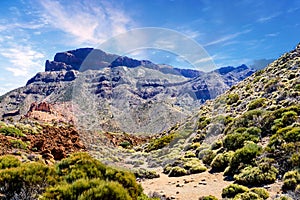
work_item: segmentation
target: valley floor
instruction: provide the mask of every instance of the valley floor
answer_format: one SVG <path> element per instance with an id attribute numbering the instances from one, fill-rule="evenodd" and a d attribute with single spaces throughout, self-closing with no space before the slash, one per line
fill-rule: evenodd
<path id="1" fill-rule="evenodd" d="M 222 199 L 221 194 L 223 189 L 234 181 L 227 181 L 223 180 L 223 173 L 214 173 L 212 174 L 208 172 L 203 173 L 190 175 L 186 176 L 178 177 L 170 177 L 160 172 L 160 178 L 142 180 L 141 183 L 144 189 L 144 193 L 150 195 L 155 192 L 161 195 L 165 194 L 164 195 L 172 199 L 185 200 L 198 200 L 202 196 L 212 195 L 218 198 L 218 199 Z M 281 189 L 281 183 L 273 183 L 268 190 L 272 200 Z"/>

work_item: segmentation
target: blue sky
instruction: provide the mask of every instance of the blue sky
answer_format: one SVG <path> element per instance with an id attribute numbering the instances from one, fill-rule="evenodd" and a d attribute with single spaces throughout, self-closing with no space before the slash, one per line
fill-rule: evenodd
<path id="1" fill-rule="evenodd" d="M 294 0 L 287 1 L 283 0 L 274 1 L 236 0 L 153 0 L 149 1 L 133 0 L 88 0 L 82 1 L 26 0 L 0 0 L 0 94 L 24 85 L 28 79 L 44 69 L 44 64 L 46 59 L 52 60 L 56 52 L 85 47 L 95 47 L 114 36 L 135 28 L 152 27 L 158 27 L 178 31 L 197 43 L 204 48 L 218 67 L 231 65 L 236 66 L 244 63 L 250 65 L 256 60 L 276 58 L 295 47 L 300 41 L 300 23 L 299 19 L 300 9 L 300 1 Z M 153 50 L 138 50 L 131 52 L 130 56 L 140 59 L 150 59 L 157 63 L 171 64 L 180 67 L 186 63 L 179 60 L 177 55 L 173 55 L 168 52 Z M 133 41 L 129 40 L 126 44 L 130 46 Z"/>

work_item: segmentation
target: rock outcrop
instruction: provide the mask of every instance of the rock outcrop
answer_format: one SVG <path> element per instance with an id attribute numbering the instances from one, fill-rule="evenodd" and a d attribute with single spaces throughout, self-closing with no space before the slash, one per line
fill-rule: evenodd
<path id="1" fill-rule="evenodd" d="M 42 102 L 38 104 L 39 103 L 33 102 L 35 103 L 32 103 L 30 107 L 29 112 L 38 111 L 44 112 L 53 113 L 53 110 L 52 105 L 45 102 Z"/>
<path id="2" fill-rule="evenodd" d="M 107 53 L 98 49 L 86 48 L 56 53 L 53 61 L 46 61 L 45 72 L 40 72 L 28 81 L 25 87 L 20 88 L 5 95 L 0 104 L 0 115 L 5 116 L 15 110 L 20 110 L 14 117 L 26 115 L 33 102 L 45 102 L 58 105 L 65 103 L 75 106 L 75 112 L 57 108 L 66 114 L 61 114 L 70 120 L 89 127 L 93 124 L 98 124 L 97 129 L 131 132 L 145 132 L 154 133 L 162 131 L 189 115 L 206 100 L 212 99 L 226 91 L 233 85 L 253 73 L 253 70 L 244 65 L 236 68 L 230 67 L 206 73 L 193 69 L 181 69 L 165 65 L 158 65 L 146 60 L 137 60 L 132 58 Z M 29 116 L 39 120 L 44 117 L 48 120 L 61 120 L 61 118 L 47 112 L 33 111 Z M 73 119 L 78 116 L 78 120 Z"/>

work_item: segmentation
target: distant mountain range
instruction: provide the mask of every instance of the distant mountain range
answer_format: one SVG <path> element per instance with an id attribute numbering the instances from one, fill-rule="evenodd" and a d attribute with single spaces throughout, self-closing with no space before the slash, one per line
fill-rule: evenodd
<path id="1" fill-rule="evenodd" d="M 66 119 L 84 129 L 93 129 L 111 131 L 122 131 L 134 133 L 158 133 L 183 120 L 207 100 L 212 99 L 223 93 L 231 87 L 255 72 L 255 70 L 243 65 L 236 67 L 224 67 L 207 73 L 193 69 L 181 69 L 166 65 L 159 65 L 147 60 L 139 60 L 107 53 L 98 49 L 83 48 L 55 54 L 54 61 L 46 60 L 45 72 L 40 72 L 30 79 L 25 86 L 12 91 L 0 97 L 0 117 L 5 118 L 23 118 L 27 114 L 32 103 L 46 102 L 54 107 Z"/>

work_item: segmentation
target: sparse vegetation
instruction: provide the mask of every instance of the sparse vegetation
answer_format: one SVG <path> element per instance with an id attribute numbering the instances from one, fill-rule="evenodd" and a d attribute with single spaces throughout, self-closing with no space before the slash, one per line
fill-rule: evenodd
<path id="1" fill-rule="evenodd" d="M 22 133 L 19 129 L 12 126 L 10 127 L 6 126 L 8 127 L 1 127 L 0 129 L 0 133 L 6 136 L 20 137 L 24 137 L 26 135 Z"/>
<path id="2" fill-rule="evenodd" d="M 13 139 L 8 141 L 11 143 L 12 147 L 21 149 L 25 149 L 23 150 L 27 149 L 28 145 L 28 143 L 21 141 L 23 140 L 17 139 Z"/>
<path id="3" fill-rule="evenodd" d="M 149 152 L 155 150 L 160 149 L 170 144 L 177 136 L 177 134 L 175 133 L 170 133 L 170 134 L 163 136 L 159 138 L 154 139 L 151 141 L 149 143 L 145 150 L 147 152 Z"/>

